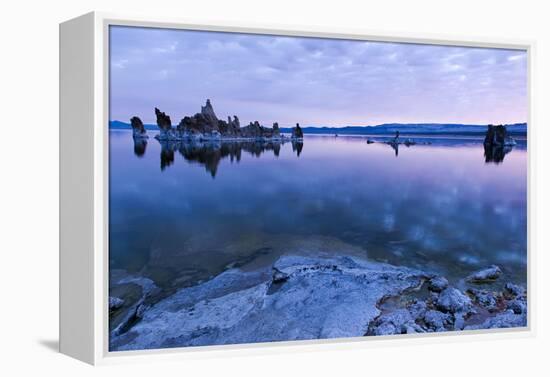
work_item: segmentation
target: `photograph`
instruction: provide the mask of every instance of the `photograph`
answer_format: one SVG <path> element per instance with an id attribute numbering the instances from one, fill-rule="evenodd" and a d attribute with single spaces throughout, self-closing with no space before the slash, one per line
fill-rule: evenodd
<path id="1" fill-rule="evenodd" d="M 439 333 L 472 333 L 497 329 L 528 328 L 528 201 L 529 55 L 527 49 L 343 38 L 118 25 L 108 26 L 108 191 L 108 308 L 108 352 L 191 347 Z"/>

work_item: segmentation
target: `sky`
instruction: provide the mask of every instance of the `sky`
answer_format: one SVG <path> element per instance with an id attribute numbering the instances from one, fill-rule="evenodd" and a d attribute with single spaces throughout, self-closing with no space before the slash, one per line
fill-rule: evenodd
<path id="1" fill-rule="evenodd" d="M 174 125 L 182 118 L 199 112 L 206 99 L 210 99 L 218 118 L 226 119 L 228 115 L 238 115 L 242 126 L 256 120 L 267 127 L 277 121 L 282 127 L 296 124 L 328 126 L 371 125 L 386 123 L 441 123 L 492 124 L 526 122 L 528 115 L 527 84 L 527 53 L 521 50 L 513 50 L 313 38 L 115 26 L 110 28 L 110 119 L 128 122 L 132 116 L 138 116 L 146 123 L 155 123 L 154 106 L 171 116 Z"/>

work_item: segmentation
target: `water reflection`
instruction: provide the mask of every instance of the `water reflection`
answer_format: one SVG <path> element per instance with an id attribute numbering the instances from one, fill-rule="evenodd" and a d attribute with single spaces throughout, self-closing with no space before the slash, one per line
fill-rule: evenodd
<path id="1" fill-rule="evenodd" d="M 278 142 L 264 141 L 240 141 L 222 142 L 218 141 L 202 142 L 186 142 L 160 141 L 161 148 L 160 159 L 161 170 L 164 170 L 174 163 L 174 153 L 178 152 L 186 161 L 203 165 L 213 178 L 216 176 L 220 161 L 225 158 L 229 158 L 231 162 L 240 162 L 242 153 L 244 151 L 258 158 L 261 154 L 272 151 L 274 156 L 278 157 L 283 146 L 288 142 L 282 141 Z M 292 149 L 299 157 L 303 148 L 303 142 L 291 141 Z"/>
<path id="2" fill-rule="evenodd" d="M 131 131 L 110 131 L 110 222 L 110 269 L 121 269 L 150 278 L 159 286 L 178 287 L 218 274 L 224 268 L 252 255 L 258 256 L 257 265 L 266 265 L 285 253 L 310 252 L 345 253 L 362 253 L 375 260 L 437 272 L 456 282 L 474 270 L 496 263 L 505 271 L 508 281 L 524 282 L 526 276 L 527 200 L 527 145 L 521 139 L 512 151 L 485 151 L 482 138 L 416 138 L 417 145 L 401 146 L 398 159 L 382 137 L 368 145 L 365 138 L 305 136 L 306 154 L 302 145 L 263 143 L 159 143 L 150 139 L 141 158 L 137 158 Z M 497 166 L 494 162 L 504 155 L 507 161 Z"/>
<path id="3" fill-rule="evenodd" d="M 509 146 L 498 146 L 484 145 L 484 155 L 486 163 L 492 163 L 499 164 L 503 162 L 504 158 L 508 153 L 512 151 L 513 147 Z"/>
<path id="4" fill-rule="evenodd" d="M 395 143 L 391 143 L 387 145 L 390 145 L 391 147 L 395 152 L 395 156 L 398 157 L 399 151 L 399 144 Z"/>
<path id="5" fill-rule="evenodd" d="M 292 142 L 292 149 L 294 153 L 295 151 L 298 157 L 299 157 L 302 151 L 303 147 L 303 142 L 293 141 Z"/>
<path id="6" fill-rule="evenodd" d="M 147 143 L 147 139 L 145 138 L 133 138 L 134 144 L 134 154 L 138 157 L 143 157 L 146 151 Z"/>

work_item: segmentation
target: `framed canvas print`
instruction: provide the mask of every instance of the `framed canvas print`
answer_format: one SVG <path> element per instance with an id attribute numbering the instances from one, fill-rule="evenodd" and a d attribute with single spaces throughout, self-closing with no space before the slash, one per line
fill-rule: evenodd
<path id="1" fill-rule="evenodd" d="M 396 343 L 402 338 L 452 335 L 491 337 L 497 332 L 531 331 L 529 220 L 529 157 L 533 130 L 530 116 L 531 42 L 431 39 L 420 36 L 368 34 L 339 30 L 249 28 L 238 25 L 197 25 L 169 20 L 131 18 L 92 13 L 60 25 L 61 152 L 60 351 L 90 363 L 195 350 L 224 350 L 384 339 Z"/>

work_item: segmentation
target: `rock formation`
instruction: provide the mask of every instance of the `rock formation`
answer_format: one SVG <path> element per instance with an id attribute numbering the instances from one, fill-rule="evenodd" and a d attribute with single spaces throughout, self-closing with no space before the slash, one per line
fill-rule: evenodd
<path id="1" fill-rule="evenodd" d="M 183 288 L 168 296 L 160 296 L 153 306 L 139 300 L 133 307 L 134 321 L 131 327 L 118 326 L 124 331 L 112 330 L 110 340 L 110 350 L 128 350 L 190 346 L 351 337 L 370 335 L 385 335 L 515 327 L 525 327 L 527 323 L 527 291 L 522 287 L 508 283 L 503 288 L 487 286 L 485 290 L 473 289 L 462 290 L 449 285 L 446 279 L 419 270 L 369 261 L 345 255 L 333 257 L 284 255 L 270 266 L 253 269 L 231 267 L 213 278 L 192 286 Z M 426 296 L 419 295 L 426 282 L 437 289 Z M 381 306 L 386 300 L 396 300 L 382 310 Z"/>
<path id="2" fill-rule="evenodd" d="M 300 123 L 296 123 L 296 127 L 292 129 L 292 138 L 297 139 L 302 139 L 303 137 L 303 132 L 299 124 Z"/>
<path id="3" fill-rule="evenodd" d="M 213 127 L 217 127 L 218 123 L 218 119 L 211 104 L 210 99 L 207 99 L 206 104 L 206 105 L 201 107 L 201 113 Z"/>
<path id="4" fill-rule="evenodd" d="M 191 116 L 185 116 L 179 123 L 175 129 L 172 128 L 170 117 L 155 107 L 155 113 L 157 117 L 157 124 L 161 132 L 155 137 L 160 140 L 167 141 L 193 140 L 198 141 L 218 140 L 223 138 L 228 139 L 253 139 L 264 141 L 284 138 L 279 129 L 278 123 L 274 123 L 273 128 L 263 127 L 258 121 L 252 122 L 248 125 L 241 128 L 239 118 L 235 115 L 227 118 L 227 121 L 218 119 L 214 111 L 211 101 L 208 98 L 205 105 L 201 107 L 201 112 Z M 304 136 L 298 125 L 298 130 L 292 133 Z M 301 138 L 301 136 L 297 136 L 294 138 Z"/>
<path id="5" fill-rule="evenodd" d="M 273 125 L 272 129 L 273 131 L 273 135 L 276 136 L 280 136 L 280 131 L 279 127 L 278 122 L 274 122 Z"/>
<path id="6" fill-rule="evenodd" d="M 514 139 L 508 135 L 506 127 L 503 125 L 493 126 L 495 125 L 488 125 L 484 142 L 485 145 L 490 146 L 496 146 L 500 147 L 507 146 L 512 146 L 516 144 Z"/>
<path id="7" fill-rule="evenodd" d="M 160 130 L 163 131 L 168 131 L 172 129 L 172 125 L 170 117 L 163 112 L 162 112 L 157 108 L 155 108 L 155 112 L 157 124 Z"/>
<path id="8" fill-rule="evenodd" d="M 139 117 L 134 116 L 130 119 L 131 125 L 133 132 L 133 137 L 136 138 L 148 138 L 143 123 Z"/>
<path id="9" fill-rule="evenodd" d="M 472 283 L 484 283 L 497 280 L 502 273 L 501 269 L 497 265 L 492 265 L 486 268 L 475 272 L 469 275 L 465 280 Z"/>

